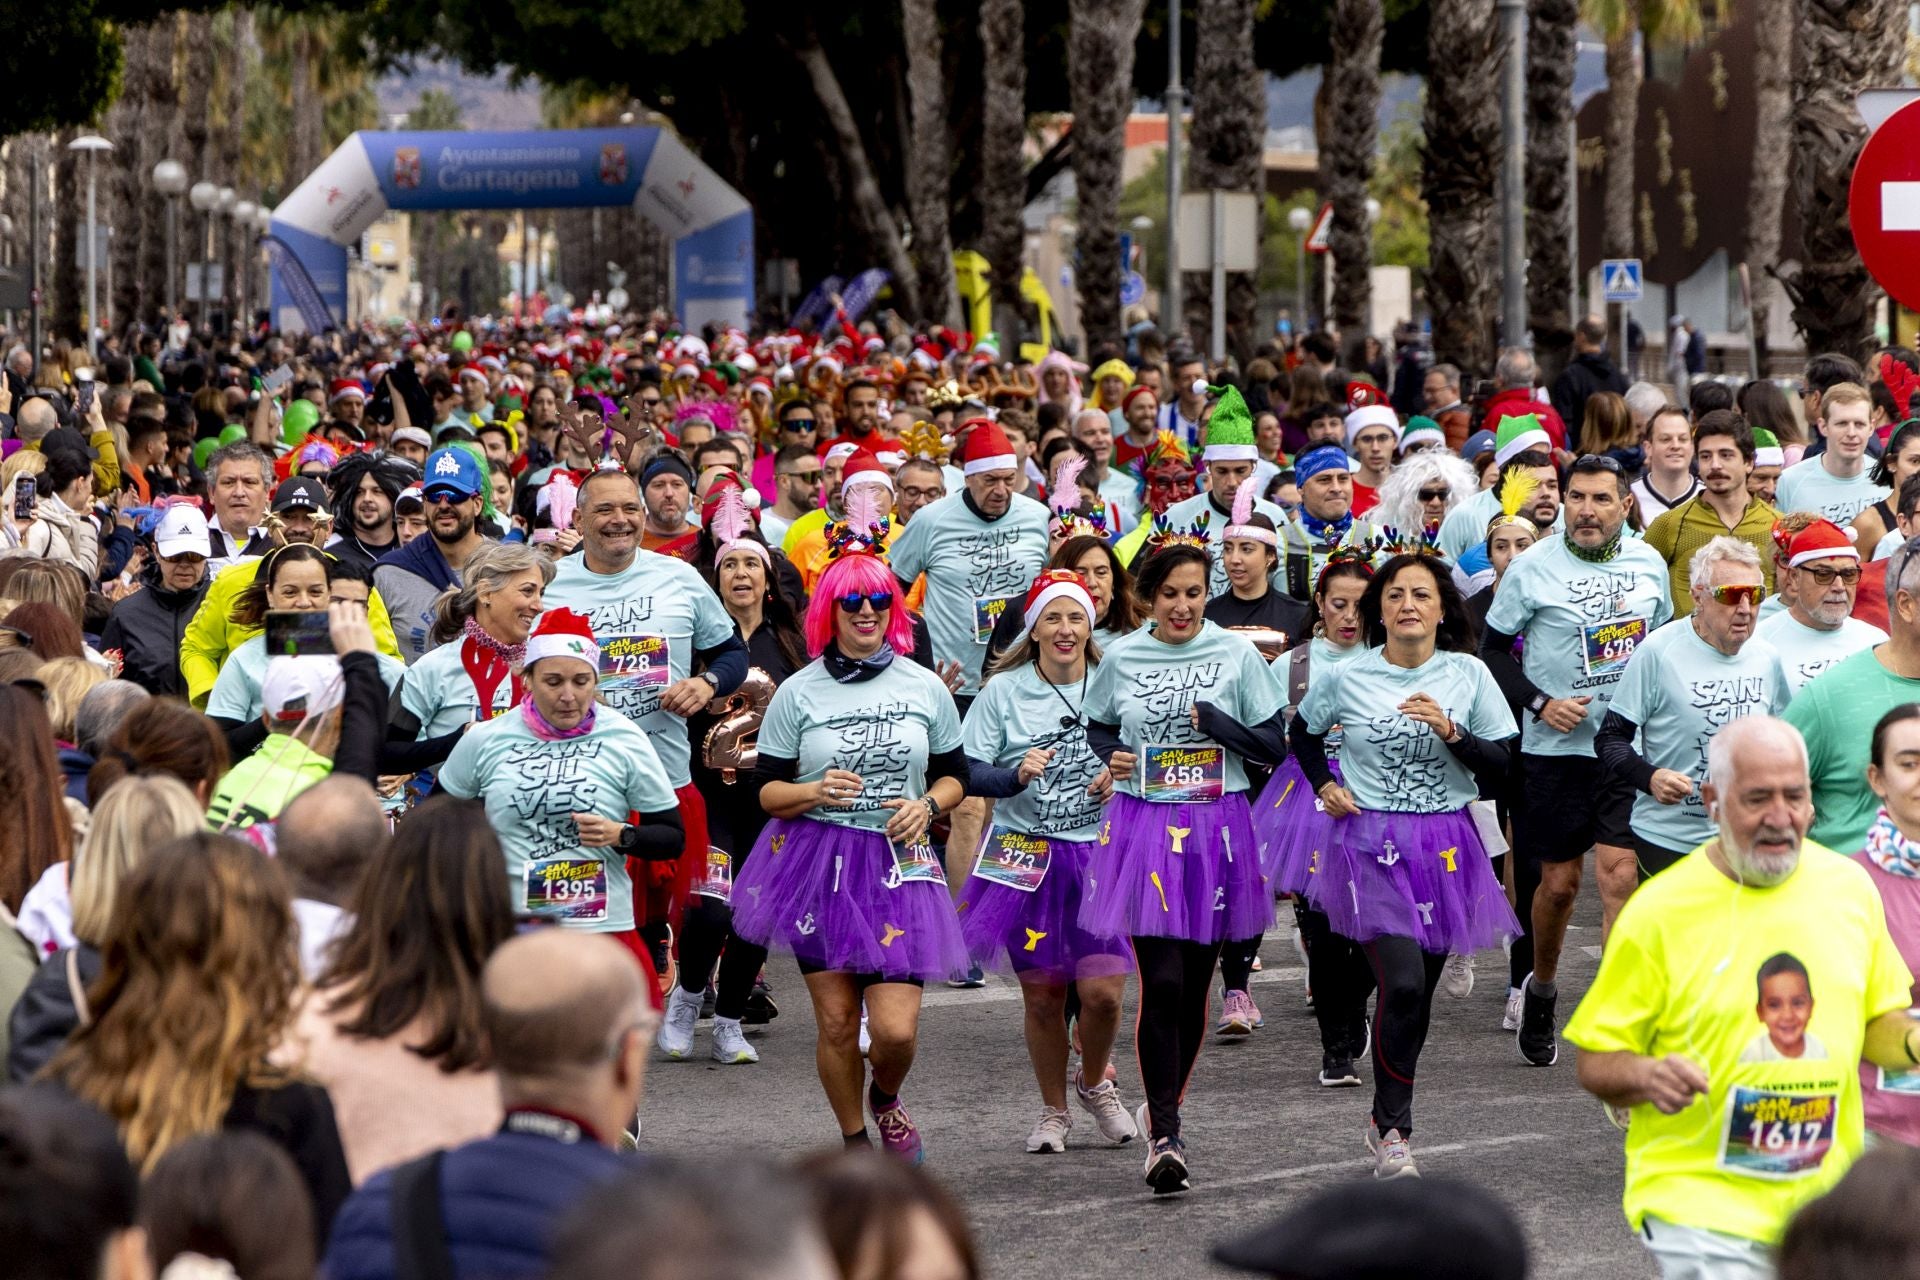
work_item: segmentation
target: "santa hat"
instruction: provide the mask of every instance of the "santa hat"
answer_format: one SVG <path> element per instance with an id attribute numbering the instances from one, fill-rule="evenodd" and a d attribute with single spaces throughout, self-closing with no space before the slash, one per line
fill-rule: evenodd
<path id="1" fill-rule="evenodd" d="M 1503 467 L 1513 458 L 1521 453 L 1535 449 L 1551 449 L 1552 443 L 1537 414 L 1503 417 L 1497 426 L 1495 452 L 1496 464 Z"/>
<path id="2" fill-rule="evenodd" d="M 1345 389 L 1346 406 L 1350 412 L 1363 407 L 1381 405 L 1386 402 L 1385 394 L 1371 381 L 1358 379 L 1348 382 Z"/>
<path id="3" fill-rule="evenodd" d="M 1259 461 L 1259 456 L 1251 415 L 1238 389 L 1231 386 L 1205 388 L 1218 397 L 1205 426 L 1205 443 L 1202 454 L 1203 462 Z"/>
<path id="4" fill-rule="evenodd" d="M 1781 467 L 1785 465 L 1784 450 L 1774 433 L 1764 428 L 1754 428 L 1752 434 L 1755 447 L 1755 456 L 1753 465 L 1757 467 L 1772 466 Z"/>
<path id="5" fill-rule="evenodd" d="M 1144 396 L 1157 400 L 1157 395 L 1151 387 L 1144 384 L 1139 384 L 1130 388 L 1122 398 L 1120 407 L 1124 413 L 1130 406 L 1133 400 L 1139 397 Z"/>
<path id="6" fill-rule="evenodd" d="M 330 384 L 329 405 L 344 399 L 354 399 L 364 402 L 367 398 L 365 390 L 357 381 L 350 379 L 336 379 Z"/>
<path id="7" fill-rule="evenodd" d="M 1398 416 L 1390 406 L 1381 404 L 1366 404 L 1354 409 L 1346 415 L 1344 422 L 1346 446 L 1351 450 L 1359 433 L 1369 427 L 1384 426 L 1393 432 L 1397 443 L 1401 430 Z"/>
<path id="8" fill-rule="evenodd" d="M 985 418 L 969 419 L 962 427 L 965 437 L 960 453 L 963 475 L 969 477 L 986 472 L 1015 469 L 1019 463 L 1013 448 L 1002 429 L 994 422 Z"/>
<path id="9" fill-rule="evenodd" d="M 1090 626 L 1095 616 L 1095 607 L 1085 579 L 1074 570 L 1054 569 L 1042 572 L 1034 581 L 1027 595 L 1022 615 L 1025 628 L 1030 631 L 1052 601 L 1063 598 L 1079 604 L 1084 610 Z"/>
<path id="10" fill-rule="evenodd" d="M 563 607 L 551 609 L 541 615 L 526 643 L 522 668 L 529 668 L 540 659 L 558 656 L 575 658 L 598 670 L 599 649 L 588 620 L 585 616 Z"/>
<path id="11" fill-rule="evenodd" d="M 1789 567 L 1797 567 L 1812 560 L 1832 558 L 1847 558 L 1858 560 L 1860 556 L 1849 535 L 1835 524 L 1824 519 L 1814 521 L 1792 537 L 1787 548 L 1787 562 Z"/>
<path id="12" fill-rule="evenodd" d="M 489 383 L 486 372 L 472 363 L 461 367 L 457 375 L 462 379 L 473 378 L 479 380 L 483 385 Z"/>
<path id="13" fill-rule="evenodd" d="M 852 486 L 858 483 L 876 483 L 884 485 L 891 493 L 894 489 L 894 480 L 878 457 L 867 451 L 857 449 L 848 459 L 844 468 L 840 492 L 843 499 Z"/>

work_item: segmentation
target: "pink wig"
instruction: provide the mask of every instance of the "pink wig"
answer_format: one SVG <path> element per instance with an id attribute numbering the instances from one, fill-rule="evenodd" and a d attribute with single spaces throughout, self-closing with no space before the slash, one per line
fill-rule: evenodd
<path id="1" fill-rule="evenodd" d="M 840 612 L 839 597 L 853 593 L 868 594 L 889 593 L 893 599 L 884 637 L 901 658 L 907 658 L 913 651 L 913 624 L 897 580 L 887 563 L 876 555 L 855 553 L 842 556 L 831 563 L 812 592 L 805 620 L 805 632 L 809 656 L 818 657 L 836 636 L 835 615 Z"/>

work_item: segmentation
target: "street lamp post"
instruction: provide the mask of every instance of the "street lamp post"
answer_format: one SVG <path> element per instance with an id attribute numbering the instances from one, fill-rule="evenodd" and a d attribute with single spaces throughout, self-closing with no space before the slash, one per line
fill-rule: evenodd
<path id="1" fill-rule="evenodd" d="M 219 200 L 219 186 L 209 181 L 203 180 L 193 184 L 188 193 L 188 199 L 194 210 L 203 215 L 196 256 L 200 271 L 199 306 L 195 319 L 204 320 L 207 313 L 207 267 L 208 246 L 211 241 L 211 219 Z"/>
<path id="2" fill-rule="evenodd" d="M 264 238 L 271 233 L 273 212 L 263 204 L 257 207 L 255 215 L 255 225 L 250 242 L 252 246 L 249 259 L 250 269 L 258 273 L 256 279 L 258 287 L 256 292 L 257 306 L 270 311 L 272 305 L 270 272 L 266 267 L 267 257 L 264 251 Z"/>
<path id="3" fill-rule="evenodd" d="M 224 220 L 230 218 L 238 199 L 234 187 L 222 185 L 219 189 L 215 212 L 222 221 L 214 223 L 218 228 L 214 245 L 210 249 L 210 262 L 218 261 L 221 271 L 220 287 L 217 294 L 217 301 L 222 311 L 227 311 L 231 284 L 229 267 L 231 240 L 231 227 Z"/>
<path id="4" fill-rule="evenodd" d="M 1296 268 L 1296 305 L 1298 313 L 1295 320 L 1296 333 L 1304 332 L 1309 328 L 1307 293 L 1306 250 L 1306 236 L 1313 222 L 1313 216 L 1305 207 L 1296 207 L 1288 213 L 1288 225 L 1296 236 L 1297 263 Z"/>
<path id="5" fill-rule="evenodd" d="M 166 210 L 166 279 L 162 302 L 166 319 L 170 323 L 176 311 L 179 280 L 177 265 L 177 200 L 188 186 L 186 169 L 179 161 L 164 159 L 155 165 L 151 175 L 154 187 L 163 197 Z"/>
<path id="6" fill-rule="evenodd" d="M 1168 0 L 1168 43 L 1169 65 L 1165 95 L 1167 123 L 1167 144 L 1166 149 L 1167 181 L 1165 289 L 1161 307 L 1161 332 L 1170 341 L 1183 331 L 1180 264 L 1178 245 L 1179 211 L 1182 184 L 1180 127 L 1184 93 L 1181 77 L 1181 0 Z"/>
<path id="7" fill-rule="evenodd" d="M 1130 226 L 1133 233 L 1133 242 L 1139 252 L 1139 266 L 1135 269 L 1144 281 L 1148 275 L 1148 256 L 1145 244 L 1145 237 L 1153 230 L 1154 222 L 1151 217 L 1143 214 L 1134 217 L 1131 221 Z"/>
<path id="8" fill-rule="evenodd" d="M 237 240 L 234 255 L 234 279 L 232 287 L 235 304 L 235 316 L 245 328 L 247 321 L 251 271 L 248 265 L 251 260 L 251 247 L 255 240 L 254 224 L 257 207 L 252 201 L 240 200 L 232 207 L 233 233 Z"/>
<path id="9" fill-rule="evenodd" d="M 97 356 L 97 331 L 99 327 L 98 296 L 97 175 L 97 156 L 99 152 L 112 150 L 112 144 L 104 138 L 89 134 L 77 138 L 68 144 L 69 150 L 88 152 L 87 218 L 86 223 L 87 247 L 86 251 L 87 309 L 85 339 L 90 358 Z"/>

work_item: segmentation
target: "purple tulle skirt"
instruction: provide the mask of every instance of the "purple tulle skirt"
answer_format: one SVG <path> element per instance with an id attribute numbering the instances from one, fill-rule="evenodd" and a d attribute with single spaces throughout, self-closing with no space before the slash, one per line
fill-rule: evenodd
<path id="1" fill-rule="evenodd" d="M 733 929 L 746 941 L 791 953 L 802 962 L 824 970 L 879 975 L 882 980 L 944 980 L 964 977 L 970 964 L 946 884 L 915 880 L 888 887 L 894 861 L 884 835 L 803 818 L 770 821 L 740 869 L 732 897 Z"/>
<path id="2" fill-rule="evenodd" d="M 1358 943 L 1382 936 L 1409 937 L 1430 953 L 1468 954 L 1520 934 L 1520 927 L 1492 870 L 1470 813 L 1464 809 L 1434 814 L 1368 811 L 1334 821 L 1333 835 L 1307 890 L 1309 904 L 1329 917 L 1333 932 Z"/>
<path id="3" fill-rule="evenodd" d="M 1331 840 L 1334 821 L 1329 818 L 1297 762 L 1289 755 L 1252 806 L 1251 819 L 1260 848 L 1262 864 L 1274 894 L 1304 895 Z M 1335 778 L 1344 781 L 1337 760 L 1329 762 Z"/>
<path id="4" fill-rule="evenodd" d="M 970 875 L 957 903 L 962 932 L 974 961 L 1060 982 L 1121 975 L 1134 969 L 1132 950 L 1126 937 L 1089 933 L 1079 923 L 1087 867 L 1097 847 L 1097 843 L 1050 840 L 1051 858 L 1049 869 L 1039 888 L 1030 893 Z"/>
<path id="5" fill-rule="evenodd" d="M 1274 920 L 1273 897 L 1261 868 L 1244 793 L 1231 793 L 1217 801 L 1188 804 L 1155 804 L 1118 792 L 1109 803 L 1088 869 L 1079 920 L 1082 928 L 1099 936 L 1154 936 L 1208 943 L 1260 936 Z"/>

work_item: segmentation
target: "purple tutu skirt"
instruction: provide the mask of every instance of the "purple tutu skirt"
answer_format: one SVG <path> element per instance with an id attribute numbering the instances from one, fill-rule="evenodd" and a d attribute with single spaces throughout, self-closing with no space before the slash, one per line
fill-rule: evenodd
<path id="1" fill-rule="evenodd" d="M 1252 806 L 1251 819 L 1260 848 L 1262 864 L 1274 894 L 1304 895 L 1324 858 L 1335 827 L 1297 762 L 1289 755 Z M 1329 762 L 1336 779 L 1344 781 L 1337 760 Z"/>
<path id="2" fill-rule="evenodd" d="M 1188 804 L 1151 803 L 1117 792 L 1109 803 L 1088 869 L 1079 919 L 1082 928 L 1098 936 L 1153 936 L 1209 943 L 1260 936 L 1274 920 L 1273 896 L 1261 867 L 1244 794 L 1232 793 L 1217 801 Z"/>
<path id="3" fill-rule="evenodd" d="M 1520 934 L 1520 926 L 1491 868 L 1471 815 L 1464 809 L 1433 814 L 1369 811 L 1333 821 L 1334 834 L 1306 893 L 1311 906 L 1328 916 L 1334 933 L 1360 943 L 1384 936 L 1410 937 L 1429 953 L 1469 954 Z"/>
<path id="4" fill-rule="evenodd" d="M 1048 840 L 1052 854 L 1047 874 L 1038 888 L 1030 893 L 974 876 L 968 878 L 957 905 L 963 936 L 976 963 L 1009 968 L 1020 976 L 1031 973 L 1059 982 L 1122 975 L 1135 967 L 1130 942 L 1123 936 L 1093 934 L 1079 924 L 1087 866 L 1098 846 L 1095 842 Z"/>
<path id="5" fill-rule="evenodd" d="M 732 897 L 733 928 L 745 941 L 792 953 L 799 961 L 823 970 L 878 975 L 882 981 L 963 979 L 970 964 L 946 884 L 930 881 L 911 881 L 888 887 L 894 863 L 888 842 L 882 834 L 801 818 L 770 821 L 740 869 Z"/>

